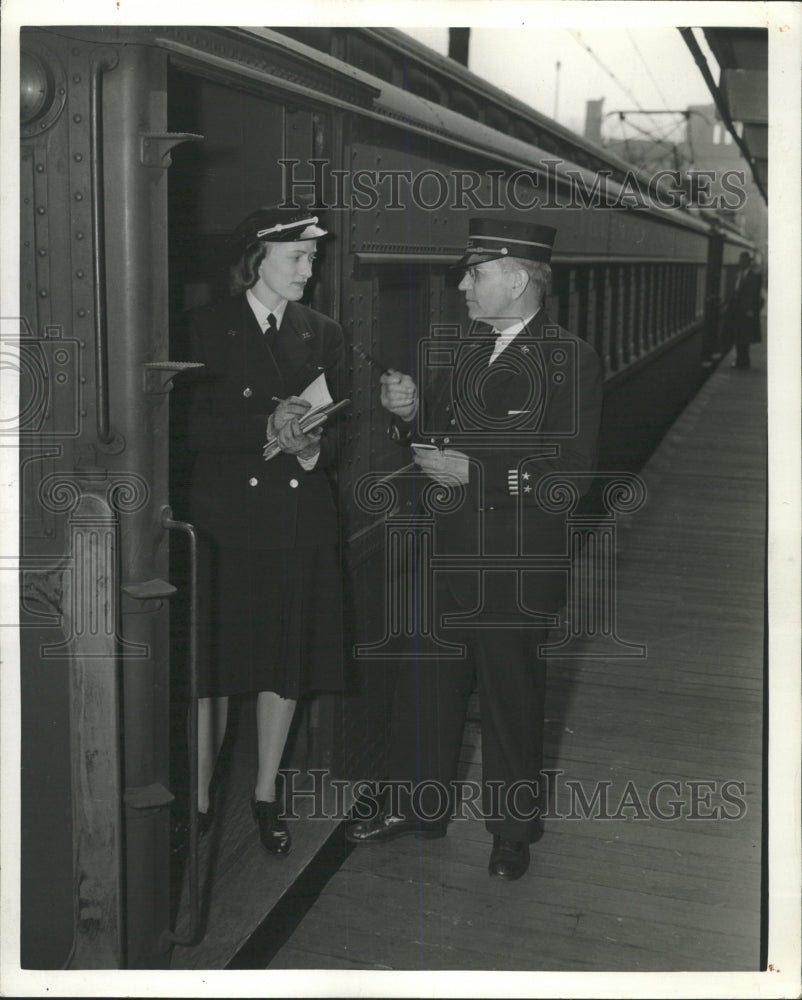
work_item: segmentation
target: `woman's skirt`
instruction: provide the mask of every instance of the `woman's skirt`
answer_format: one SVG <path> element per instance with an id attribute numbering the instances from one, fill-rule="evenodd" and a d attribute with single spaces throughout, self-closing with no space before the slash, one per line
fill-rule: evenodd
<path id="1" fill-rule="evenodd" d="M 199 545 L 199 697 L 270 691 L 294 700 L 314 691 L 342 690 L 343 683 L 343 635 L 340 556 L 336 546 L 319 546 L 263 551 L 206 547 Z"/>

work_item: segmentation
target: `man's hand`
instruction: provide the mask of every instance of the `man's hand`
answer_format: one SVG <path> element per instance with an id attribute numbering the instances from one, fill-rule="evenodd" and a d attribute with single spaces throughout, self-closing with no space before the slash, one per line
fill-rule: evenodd
<path id="1" fill-rule="evenodd" d="M 397 372 L 392 369 L 380 376 L 381 390 L 381 402 L 385 409 L 407 422 L 412 421 L 416 414 L 418 407 L 418 398 L 416 385 L 412 378 L 408 375 Z"/>
<path id="2" fill-rule="evenodd" d="M 413 447 L 414 462 L 420 467 L 423 472 L 443 485 L 453 487 L 457 484 L 469 484 L 470 461 L 467 455 L 455 450 L 424 449 L 418 450 Z"/>

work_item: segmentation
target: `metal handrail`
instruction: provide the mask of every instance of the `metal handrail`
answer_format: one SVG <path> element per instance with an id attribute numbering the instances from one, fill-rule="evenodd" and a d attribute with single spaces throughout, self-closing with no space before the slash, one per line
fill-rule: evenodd
<path id="1" fill-rule="evenodd" d="M 198 796 L 197 792 L 198 770 L 198 698 L 197 639 L 198 609 L 197 534 L 193 525 L 173 518 L 171 507 L 163 506 L 161 513 L 161 524 L 166 530 L 184 533 L 189 539 L 190 571 L 189 594 L 190 598 L 189 621 L 189 721 L 188 727 L 189 783 L 189 845 L 188 870 L 190 921 L 189 930 L 183 935 L 169 929 L 165 934 L 165 941 L 170 944 L 191 945 L 196 943 L 200 926 Z"/>
<path id="2" fill-rule="evenodd" d="M 101 51 L 93 57 L 89 91 L 90 111 L 90 175 L 91 191 L 95 333 L 96 422 L 98 441 L 103 444 L 110 444 L 115 436 L 110 426 L 109 409 L 107 323 L 105 300 L 105 213 L 103 189 L 102 104 L 101 80 L 103 71 L 114 68 L 118 61 L 117 55 L 110 51 Z"/>

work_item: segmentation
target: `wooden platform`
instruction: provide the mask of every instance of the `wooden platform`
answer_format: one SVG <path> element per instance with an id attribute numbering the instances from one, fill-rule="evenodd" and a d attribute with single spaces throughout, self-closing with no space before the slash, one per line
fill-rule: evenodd
<path id="1" fill-rule="evenodd" d="M 554 811 L 525 878 L 511 885 L 489 879 L 486 869 L 490 840 L 479 820 L 454 821 L 443 841 L 402 839 L 386 846 L 355 849 L 330 880 L 286 944 L 265 965 L 272 969 L 521 970 L 631 971 L 757 969 L 760 941 L 766 399 L 765 352 L 757 347 L 751 371 L 732 370 L 727 358 L 681 417 L 643 471 L 649 497 L 643 509 L 619 525 L 618 624 L 620 638 L 647 646 L 643 659 L 563 660 L 550 665 L 547 764 L 558 770 Z M 607 783 L 607 812 L 619 818 L 582 818 L 567 782 L 578 782 L 589 799 L 600 783 Z M 472 720 L 466 728 L 463 764 L 467 776 L 479 777 L 479 724 Z M 679 784 L 666 787 L 650 804 L 650 792 L 660 781 Z M 670 813 L 673 799 L 680 817 L 659 818 Z"/>

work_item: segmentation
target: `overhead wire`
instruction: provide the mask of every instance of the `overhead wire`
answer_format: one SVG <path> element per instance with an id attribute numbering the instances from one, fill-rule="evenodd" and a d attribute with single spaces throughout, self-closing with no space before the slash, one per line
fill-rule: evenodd
<path id="1" fill-rule="evenodd" d="M 638 99 L 627 85 L 623 83 L 607 65 L 601 59 L 586 42 L 579 31 L 574 29 L 568 29 L 571 35 L 579 45 L 581 45 L 600 67 L 610 78 L 634 103 L 639 111 L 649 115 L 642 107 Z M 652 124 L 656 126 L 656 122 L 652 121 Z"/>

